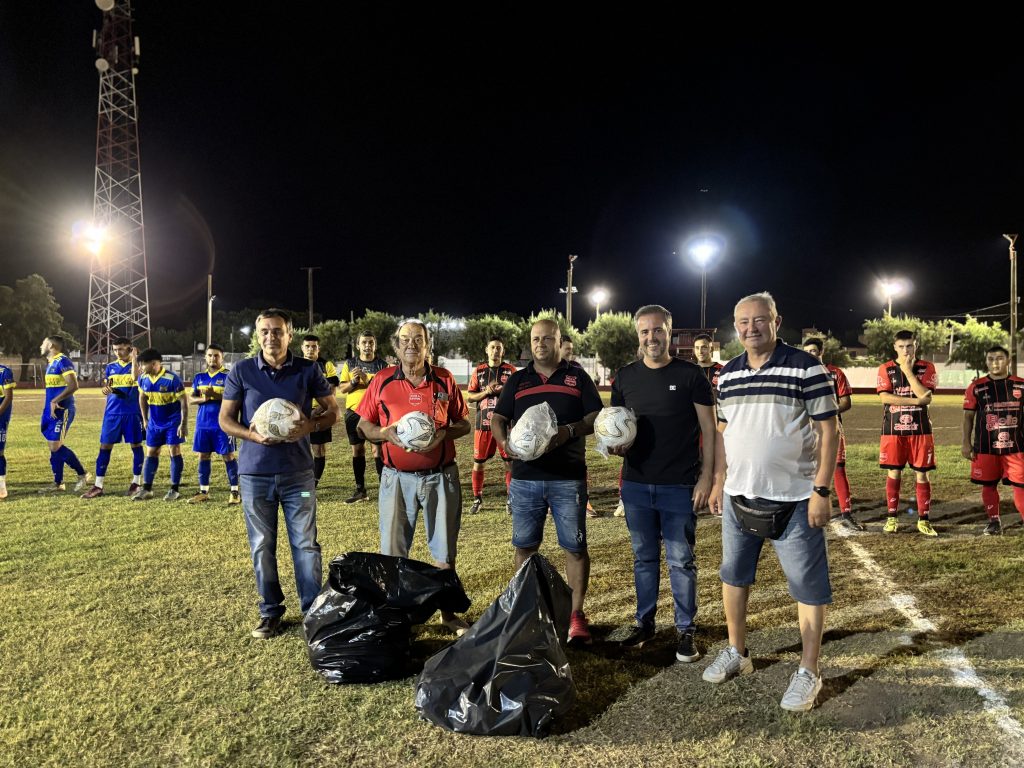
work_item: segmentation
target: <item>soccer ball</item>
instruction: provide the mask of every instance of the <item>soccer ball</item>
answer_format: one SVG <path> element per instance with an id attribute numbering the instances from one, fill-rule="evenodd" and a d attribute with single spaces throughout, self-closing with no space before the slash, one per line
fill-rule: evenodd
<path id="1" fill-rule="evenodd" d="M 594 423 L 594 432 L 599 442 L 603 447 L 617 449 L 630 447 L 635 440 L 637 433 L 637 426 L 636 417 L 632 410 L 621 406 L 614 406 L 601 409 Z"/>
<path id="2" fill-rule="evenodd" d="M 301 409 L 295 404 L 282 398 L 272 398 L 262 403 L 253 415 L 250 424 L 258 433 L 266 437 L 278 439 L 286 439 L 292 428 L 301 421 Z"/>
<path id="3" fill-rule="evenodd" d="M 556 415 L 550 405 L 546 402 L 532 406 L 526 410 L 510 431 L 507 444 L 518 458 L 525 461 L 532 461 L 543 455 L 551 440 L 557 432 L 558 428 Z"/>
<path id="4" fill-rule="evenodd" d="M 401 417 L 395 425 L 395 433 L 404 447 L 408 449 L 417 450 L 424 448 L 432 442 L 435 436 L 435 425 L 432 417 L 420 411 L 410 411 Z"/>

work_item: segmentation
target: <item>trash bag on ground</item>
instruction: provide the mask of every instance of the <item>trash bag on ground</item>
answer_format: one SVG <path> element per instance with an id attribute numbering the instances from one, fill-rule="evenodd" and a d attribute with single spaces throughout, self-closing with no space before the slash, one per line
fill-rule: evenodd
<path id="1" fill-rule="evenodd" d="M 554 720 L 568 712 L 575 699 L 575 689 L 562 643 L 568 633 L 571 608 L 571 590 L 550 563 L 539 553 L 526 560 L 504 591 L 460 640 L 428 659 L 417 683 L 415 705 L 421 717 L 450 731 L 479 735 L 523 735 L 541 738 L 548 734 Z"/>
<path id="2" fill-rule="evenodd" d="M 459 613 L 469 609 L 470 602 L 455 571 L 443 569 L 418 561 L 372 553 L 353 552 L 336 557 L 329 565 L 328 581 L 308 611 L 303 623 L 310 661 L 315 670 L 331 683 L 370 683 L 405 677 L 416 673 L 411 656 L 411 630 L 413 625 L 422 623 L 439 609 Z"/>

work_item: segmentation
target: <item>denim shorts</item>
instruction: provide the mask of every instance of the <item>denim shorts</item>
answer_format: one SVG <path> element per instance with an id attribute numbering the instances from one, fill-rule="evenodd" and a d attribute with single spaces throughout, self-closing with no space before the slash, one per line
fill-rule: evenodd
<path id="1" fill-rule="evenodd" d="M 830 583 L 825 532 L 823 528 L 811 528 L 808 523 L 808 500 L 799 502 L 782 536 L 771 541 L 787 580 L 789 593 L 796 601 L 809 605 L 826 605 L 832 603 L 832 592 Z M 719 578 L 726 584 L 737 587 L 747 587 L 755 582 L 757 566 L 765 539 L 742 530 L 737 521 L 729 495 L 725 493 L 722 520 L 722 561 Z"/>
<path id="2" fill-rule="evenodd" d="M 584 553 L 586 549 L 586 507 L 588 498 L 585 480 L 562 480 L 552 481 L 512 479 L 508 493 L 511 504 L 513 529 L 512 545 L 520 549 L 533 549 L 541 545 L 548 508 L 550 508 L 555 525 L 559 546 L 569 553 Z"/>

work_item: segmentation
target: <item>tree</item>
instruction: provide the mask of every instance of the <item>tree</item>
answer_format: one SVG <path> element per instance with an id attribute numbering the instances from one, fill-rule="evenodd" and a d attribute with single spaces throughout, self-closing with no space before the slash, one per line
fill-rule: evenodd
<path id="1" fill-rule="evenodd" d="M 43 277 L 36 273 L 16 281 L 13 289 L 1 285 L 0 298 L 0 344 L 5 350 L 20 355 L 22 362 L 26 364 L 34 357 L 38 357 L 40 344 L 45 336 L 52 335 L 61 335 L 69 342 L 68 349 L 78 348 L 80 343 L 63 330 L 63 318 L 51 288 Z M 22 381 L 28 378 L 28 365 L 23 365 L 22 370 Z"/>
<path id="2" fill-rule="evenodd" d="M 744 349 L 741 342 L 737 338 L 733 338 L 720 346 L 720 360 L 725 361 L 729 360 L 743 353 Z"/>
<path id="3" fill-rule="evenodd" d="M 560 313 L 553 309 L 543 309 L 532 314 L 525 322 L 523 328 L 521 344 L 525 349 L 530 350 L 530 333 L 533 325 L 540 320 L 552 320 L 558 324 L 562 340 L 567 338 L 578 344 L 583 341 L 583 333 L 569 325 L 564 316 Z"/>
<path id="4" fill-rule="evenodd" d="M 636 329 L 631 314 L 624 312 L 606 312 L 590 323 L 586 332 L 587 343 L 596 353 L 602 364 L 613 372 L 636 360 L 639 346 Z"/>
<path id="5" fill-rule="evenodd" d="M 916 317 L 904 315 L 894 317 L 886 315 L 881 318 L 869 319 L 864 321 L 864 341 L 870 355 L 883 360 L 892 358 L 894 354 L 893 345 L 896 333 L 901 330 L 910 330 L 915 333 L 918 343 L 918 352 L 926 356 L 948 345 L 949 325 L 947 320 L 931 322 Z"/>
<path id="6" fill-rule="evenodd" d="M 374 335 L 377 341 L 378 355 L 383 358 L 394 354 L 392 346 L 392 337 L 398 329 L 398 325 L 402 318 L 383 312 L 366 309 L 362 316 L 354 321 L 349 328 L 354 339 L 364 331 L 368 331 Z"/>
<path id="7" fill-rule="evenodd" d="M 810 337 L 811 338 L 818 338 L 823 341 L 822 362 L 843 368 L 851 366 L 852 360 L 848 352 L 838 339 L 832 336 Z M 806 339 L 801 344 L 805 343 Z"/>
<path id="8" fill-rule="evenodd" d="M 341 360 L 347 357 L 350 337 L 348 323 L 343 320 L 327 320 L 315 324 L 310 332 L 320 337 L 320 354 L 325 359 L 333 361 Z M 301 336 L 297 335 L 301 346 Z"/>
<path id="9" fill-rule="evenodd" d="M 953 322 L 949 323 L 955 339 L 954 351 L 950 357 L 950 362 L 965 362 L 979 374 L 987 369 L 985 356 L 988 349 L 994 346 L 1002 346 L 1008 348 L 1009 340 L 1007 332 L 1002 329 L 1001 324 L 997 322 L 990 324 L 980 322 L 968 315 L 963 323 Z"/>
<path id="10" fill-rule="evenodd" d="M 502 339 L 507 357 L 512 360 L 518 360 L 521 352 L 522 326 L 524 322 L 520 317 L 517 322 L 509 318 L 489 314 L 467 319 L 460 338 L 459 351 L 462 356 L 472 361 L 481 361 L 485 359 L 486 345 L 492 337 L 498 337 Z"/>
<path id="11" fill-rule="evenodd" d="M 448 314 L 431 309 L 419 315 L 419 319 L 425 323 L 430 332 L 435 359 L 441 356 L 447 356 L 459 348 L 461 341 L 461 335 L 465 325 L 464 321 L 460 318 L 456 318 Z"/>

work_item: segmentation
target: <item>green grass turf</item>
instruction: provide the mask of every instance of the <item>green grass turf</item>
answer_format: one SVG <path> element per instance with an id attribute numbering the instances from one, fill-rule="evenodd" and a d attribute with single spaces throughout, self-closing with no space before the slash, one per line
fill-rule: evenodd
<path id="1" fill-rule="evenodd" d="M 1006 757 L 992 722 L 974 692 L 954 686 L 935 654 L 950 643 L 962 644 L 981 674 L 1005 694 L 1018 718 L 1024 705 L 1020 535 L 993 539 L 977 536 L 982 513 L 959 499 L 976 496 L 959 453 L 959 400 L 942 398 L 932 411 L 940 441 L 934 485 L 935 508 L 958 510 L 935 515 L 944 538 L 929 541 L 910 533 L 883 538 L 879 531 L 882 473 L 875 464 L 880 410 L 874 398 L 860 397 L 845 423 L 851 440 L 849 466 L 856 508 L 874 531 L 858 538 L 940 628 L 934 637 L 913 635 L 839 539 L 830 543 L 835 596 L 824 651 L 827 682 L 821 707 L 802 718 L 784 714 L 776 705 L 799 654 L 794 610 L 773 554 L 765 556 L 750 606 L 751 643 L 759 674 L 718 687 L 699 680 L 704 664 L 674 665 L 667 578 L 663 583 L 658 640 L 641 654 L 622 654 L 613 641 L 630 625 L 634 604 L 628 536 L 623 521 L 609 516 L 588 522 L 593 571 L 587 605 L 597 639 L 592 649 L 568 651 L 579 702 L 548 740 L 459 737 L 418 721 L 412 703 L 413 679 L 371 686 L 327 686 L 309 667 L 296 609 L 287 545 L 278 548 L 289 612 L 287 634 L 268 643 L 249 639 L 257 602 L 240 509 L 227 506 L 223 468 L 214 463 L 212 504 L 134 503 L 115 495 L 92 501 L 35 495 L 50 476 L 45 445 L 38 431 L 39 395 L 18 393 L 8 445 L 10 498 L 0 504 L 0 598 L 7 610 L 0 634 L 0 765 L 659 765 L 682 760 L 699 765 L 906 765 L 997 764 Z M 483 515 L 464 517 L 458 569 L 473 603 L 469 617 L 477 618 L 513 574 L 500 467 L 490 464 Z M 326 561 L 344 551 L 377 549 L 376 513 L 371 502 L 347 506 L 340 501 L 351 491 L 347 444 L 333 443 L 319 506 L 320 539 Z M 717 571 L 720 543 L 718 521 L 702 516 L 698 529 L 700 644 L 713 654 L 725 640 Z M 91 471 L 95 456 L 102 399 L 84 394 L 68 442 Z M 588 453 L 594 505 L 609 515 L 615 503 L 618 462 Z M 433 619 L 417 633 L 415 653 L 424 658 L 450 641 Z M 128 482 L 130 450 L 120 445 L 108 473 L 108 489 L 117 490 Z M 468 494 L 470 440 L 459 443 L 461 474 Z M 561 567 L 551 526 L 542 551 Z M 185 487 L 195 483 L 195 460 L 187 456 Z M 419 533 L 412 556 L 429 559 Z M 169 462 L 163 461 L 156 488 L 166 483 Z"/>

